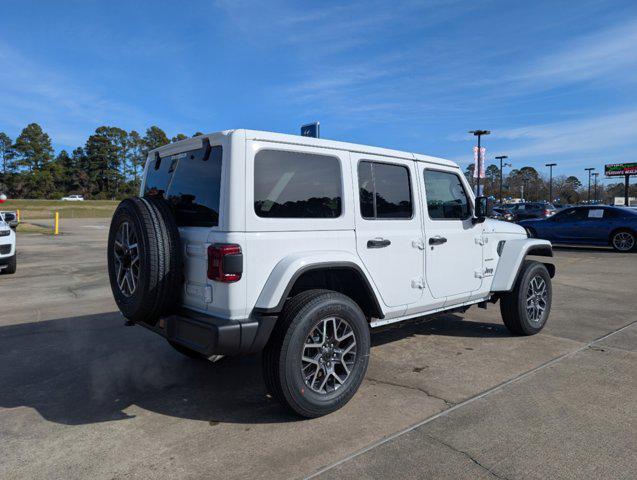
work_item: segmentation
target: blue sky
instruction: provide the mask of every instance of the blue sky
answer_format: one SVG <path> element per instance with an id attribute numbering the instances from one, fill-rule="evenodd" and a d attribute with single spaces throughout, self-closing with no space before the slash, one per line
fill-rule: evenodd
<path id="1" fill-rule="evenodd" d="M 77 147 L 100 124 L 142 130 L 154 123 L 170 134 L 248 128 L 297 133 L 302 122 L 320 120 L 323 137 L 412 151 L 450 158 L 466 166 L 472 159 L 473 138 L 465 132 L 478 128 L 494 131 L 485 141 L 488 156 L 507 153 L 515 168 L 530 164 L 544 172 L 546 162 L 558 162 L 555 174 L 576 174 L 584 180 L 584 167 L 595 166 L 601 172 L 604 163 L 635 161 L 637 146 L 637 3 L 633 1 L 463 1 L 257 2 L 237 0 L 172 2 L 152 1 L 3 1 L 0 19 L 0 129 L 15 137 L 28 122 L 39 122 L 51 136 L 57 149 Z"/>

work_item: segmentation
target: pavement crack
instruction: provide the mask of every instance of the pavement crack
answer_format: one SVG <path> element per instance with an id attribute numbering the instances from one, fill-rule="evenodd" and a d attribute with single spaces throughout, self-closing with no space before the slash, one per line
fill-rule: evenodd
<path id="1" fill-rule="evenodd" d="M 388 381 L 372 378 L 368 376 L 367 380 L 377 383 L 384 384 L 397 387 L 402 388 L 419 391 L 423 393 L 429 397 L 439 400 L 443 402 L 450 407 L 456 404 L 444 398 L 437 396 L 433 394 L 421 387 L 410 386 Z"/>
<path id="2" fill-rule="evenodd" d="M 426 436 L 453 451 L 461 454 L 470 460 L 475 464 L 487 472 L 495 478 L 503 480 L 509 480 L 508 477 L 502 475 L 495 472 L 490 468 L 483 464 L 469 453 L 465 451 L 459 449 L 448 443 L 447 443 L 440 439 L 429 434 L 425 434 Z"/>

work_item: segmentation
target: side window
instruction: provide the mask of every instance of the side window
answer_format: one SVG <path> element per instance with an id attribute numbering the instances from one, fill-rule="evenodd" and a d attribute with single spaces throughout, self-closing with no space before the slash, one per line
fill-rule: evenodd
<path id="1" fill-rule="evenodd" d="M 622 215 L 618 211 L 611 209 L 604 209 L 604 211 L 603 218 L 608 219 L 618 219 L 622 218 Z"/>
<path id="2" fill-rule="evenodd" d="M 464 220 L 470 216 L 470 204 L 469 199 L 459 176 L 453 173 L 431 170 L 425 170 L 424 172 L 426 199 L 427 197 L 427 208 L 431 219 L 436 220 Z"/>
<path id="3" fill-rule="evenodd" d="M 605 215 L 605 210 L 603 209 L 596 208 L 592 208 L 588 210 L 588 219 L 602 219 L 603 217 L 607 217 L 609 216 Z"/>
<path id="4" fill-rule="evenodd" d="M 411 195 L 411 188 L 409 171 L 407 167 L 400 165 L 365 161 L 361 161 L 358 166 L 358 174 L 361 215 L 367 219 L 408 219 L 412 218 L 413 211 Z"/>
<path id="5" fill-rule="evenodd" d="M 574 214 L 575 210 L 576 209 L 571 208 L 570 209 L 566 209 L 559 212 L 554 215 L 550 220 L 558 222 L 563 221 L 567 221 L 572 219 L 572 215 Z"/>
<path id="6" fill-rule="evenodd" d="M 341 215 L 342 190 L 341 169 L 339 160 L 335 157 L 287 151 L 261 150 L 256 155 L 254 161 L 254 211 L 259 217 L 274 218 L 335 218 Z"/>

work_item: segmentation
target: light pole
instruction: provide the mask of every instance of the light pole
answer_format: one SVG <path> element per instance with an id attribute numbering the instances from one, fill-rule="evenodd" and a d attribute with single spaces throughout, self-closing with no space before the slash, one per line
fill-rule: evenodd
<path id="1" fill-rule="evenodd" d="M 597 179 L 600 173 L 596 172 L 592 174 L 594 178 L 594 202 L 597 203 Z"/>
<path id="2" fill-rule="evenodd" d="M 496 156 L 495 158 L 500 161 L 500 172 L 499 193 L 500 205 L 503 205 L 503 196 L 502 192 L 503 184 L 503 166 L 512 166 L 510 165 L 512 164 L 508 163 L 503 164 L 503 160 L 508 159 L 508 156 L 504 155 L 500 156 Z"/>
<path id="3" fill-rule="evenodd" d="M 558 164 L 554 163 L 548 163 L 550 164 L 545 164 L 545 166 L 548 166 L 550 171 L 549 178 L 549 203 L 552 203 L 553 199 L 552 192 L 552 168 Z"/>
<path id="4" fill-rule="evenodd" d="M 476 197 L 480 195 L 480 176 L 482 164 L 481 151 L 481 136 L 490 134 L 491 132 L 487 130 L 476 130 L 468 132 L 478 137 L 477 138 L 477 174 L 476 193 Z"/>
<path id="5" fill-rule="evenodd" d="M 591 197 L 590 193 L 591 181 L 591 173 L 594 169 L 595 171 L 595 167 L 584 168 L 588 173 L 588 203 L 590 204 Z"/>

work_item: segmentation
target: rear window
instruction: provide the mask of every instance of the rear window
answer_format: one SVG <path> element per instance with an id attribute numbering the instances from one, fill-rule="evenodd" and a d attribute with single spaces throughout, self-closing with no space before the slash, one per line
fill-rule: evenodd
<path id="1" fill-rule="evenodd" d="M 199 226 L 206 227 L 219 226 L 219 209 L 221 180 L 222 146 L 213 146 L 152 160 L 148 167 L 144 193 L 145 196 L 160 196 L 167 199 L 174 212 L 176 221 L 178 226 Z"/>
<path id="2" fill-rule="evenodd" d="M 335 218 L 341 215 L 341 208 L 342 187 L 340 161 L 335 157 L 288 151 L 262 150 L 256 154 L 254 162 L 254 211 L 259 217 L 274 218 Z"/>
<path id="3" fill-rule="evenodd" d="M 361 161 L 358 166 L 359 192 L 361 214 L 364 219 L 410 219 L 412 215 L 411 191 L 409 171 L 407 167 L 400 165 L 366 161 Z"/>

